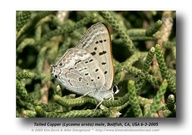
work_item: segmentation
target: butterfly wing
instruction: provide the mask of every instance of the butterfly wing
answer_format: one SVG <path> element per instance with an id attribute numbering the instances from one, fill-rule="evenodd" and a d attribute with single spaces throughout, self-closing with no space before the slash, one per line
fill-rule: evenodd
<path id="1" fill-rule="evenodd" d="M 53 66 L 52 73 L 52 75 L 60 81 L 67 89 L 79 94 L 86 94 L 90 96 L 94 97 L 95 92 L 101 88 L 104 84 L 104 78 L 105 80 L 104 74 L 103 74 L 98 62 L 90 53 L 83 49 L 75 48 L 71 48 L 62 56 L 55 66 Z"/>
<path id="2" fill-rule="evenodd" d="M 110 35 L 108 29 L 104 24 L 99 22 L 91 26 L 87 31 L 78 45 L 77 48 L 81 48 L 85 50 L 91 54 L 99 63 L 99 66 L 102 70 L 105 77 L 105 80 L 104 85 L 107 90 L 109 90 L 111 89 L 114 77 L 114 73 L 112 57 L 111 40 Z"/>

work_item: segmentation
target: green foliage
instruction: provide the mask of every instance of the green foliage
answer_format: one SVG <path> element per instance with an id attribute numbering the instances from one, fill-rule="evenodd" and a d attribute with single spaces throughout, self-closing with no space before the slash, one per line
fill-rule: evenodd
<path id="1" fill-rule="evenodd" d="M 150 66 L 152 62 L 152 60 L 154 56 L 155 52 L 155 48 L 153 46 L 148 53 L 148 54 L 145 60 L 144 65 L 142 69 L 142 74 L 141 74 L 139 79 L 137 80 L 136 85 L 136 89 L 139 90 L 139 88 L 143 88 L 142 87 L 146 81 L 145 79 L 147 76 L 149 69 Z"/>
<path id="2" fill-rule="evenodd" d="M 27 12 L 22 12 L 18 15 L 16 23 L 16 30 L 19 31 L 28 20 L 31 16 L 31 12 L 29 11 L 25 11 Z"/>
<path id="3" fill-rule="evenodd" d="M 129 51 L 133 54 L 136 50 L 136 49 L 129 37 L 127 33 L 126 35 L 126 33 L 120 26 L 118 22 L 115 18 L 110 12 L 106 11 L 102 11 L 101 14 L 111 25 L 114 30 L 117 31 L 117 32 L 123 41 L 126 46 L 128 47 Z"/>
<path id="4" fill-rule="evenodd" d="M 159 110 L 159 106 L 160 102 L 162 99 L 166 91 L 167 87 L 167 82 L 165 79 L 157 92 L 156 97 L 155 95 L 154 100 L 150 107 L 150 109 L 147 116 L 150 117 L 152 113 L 154 113 L 158 111 Z"/>
<path id="5" fill-rule="evenodd" d="M 130 84 L 128 84 L 129 94 L 129 100 L 131 105 L 134 112 L 135 117 L 143 117 L 141 108 L 140 107 L 137 96 L 136 91 L 135 84 L 134 86 L 134 81 L 130 80 L 128 83 Z"/>
<path id="6" fill-rule="evenodd" d="M 16 117 L 22 117 L 26 118 L 37 117 L 55 117 L 60 118 L 67 117 L 71 118 L 80 117 L 176 117 L 176 46 L 175 11 L 159 12 L 154 13 L 152 12 L 133 12 L 97 11 L 58 12 L 56 11 L 17 11 L 16 28 L 16 113 Z M 115 74 L 114 83 L 118 85 L 120 92 L 116 94 L 114 100 L 105 100 L 100 104 L 96 99 L 85 96 L 80 96 L 65 89 L 61 84 L 51 77 L 51 64 L 53 64 L 65 53 L 67 49 L 76 46 L 88 27 L 97 22 L 104 22 L 109 29 L 111 35 Z"/>
<path id="7" fill-rule="evenodd" d="M 159 66 L 161 72 L 162 78 L 167 79 L 169 85 L 167 86 L 171 89 L 169 90 L 175 94 L 176 92 L 176 82 L 173 76 L 170 75 L 172 74 L 168 71 L 163 55 L 163 53 L 162 53 L 160 45 L 157 44 L 156 47 L 156 56 Z"/>

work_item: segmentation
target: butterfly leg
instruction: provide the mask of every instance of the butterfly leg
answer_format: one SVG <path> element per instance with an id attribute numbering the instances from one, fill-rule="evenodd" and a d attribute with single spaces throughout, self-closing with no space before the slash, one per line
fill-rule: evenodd
<path id="1" fill-rule="evenodd" d="M 103 100 L 102 99 L 99 103 L 99 105 L 98 103 L 93 112 L 93 115 L 96 111 L 98 107 L 102 105 Z"/>
<path id="2" fill-rule="evenodd" d="M 90 91 L 84 94 L 79 97 L 80 98 L 84 97 L 93 92 L 94 91 Z"/>
<path id="3" fill-rule="evenodd" d="M 94 110 L 94 113 L 98 107 L 102 104 L 103 100 L 101 100 Z"/>

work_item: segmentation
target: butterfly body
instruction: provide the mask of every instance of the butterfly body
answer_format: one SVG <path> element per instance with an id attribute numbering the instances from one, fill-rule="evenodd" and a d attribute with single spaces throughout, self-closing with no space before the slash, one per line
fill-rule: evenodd
<path id="1" fill-rule="evenodd" d="M 69 90 L 75 93 L 83 95 L 87 95 L 93 97 L 99 101 L 103 101 L 105 99 L 113 99 L 113 92 L 112 87 L 114 75 L 112 58 L 111 51 L 111 41 L 108 29 L 103 23 L 98 23 L 91 26 L 87 31 L 78 45 L 74 48 L 68 49 L 66 52 L 54 66 L 52 66 L 52 76 L 58 80 Z"/>

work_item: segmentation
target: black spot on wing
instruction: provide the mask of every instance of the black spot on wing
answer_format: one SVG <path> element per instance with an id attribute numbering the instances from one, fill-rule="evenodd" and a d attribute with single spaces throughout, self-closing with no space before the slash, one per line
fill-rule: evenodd
<path id="1" fill-rule="evenodd" d="M 73 68 L 69 68 L 69 71 L 75 69 Z"/>
<path id="2" fill-rule="evenodd" d="M 90 61 L 85 61 L 85 64 L 92 62 L 93 62 L 93 59 L 88 60 Z"/>
<path id="3" fill-rule="evenodd" d="M 103 52 L 99 52 L 99 55 L 103 55 L 107 53 L 106 51 L 101 51 Z"/>
<path id="4" fill-rule="evenodd" d="M 94 59 L 90 59 L 89 62 L 92 62 L 93 60 Z"/>
<path id="5" fill-rule="evenodd" d="M 81 60 L 79 60 L 75 62 L 75 65 L 81 62 Z"/>
<path id="6" fill-rule="evenodd" d="M 82 79 L 82 77 L 77 78 L 79 79 L 80 82 Z"/>
<path id="7" fill-rule="evenodd" d="M 102 43 L 108 41 L 105 39 L 97 41 L 94 43 L 97 44 Z"/>
<path id="8" fill-rule="evenodd" d="M 92 52 L 90 53 L 94 56 L 96 53 L 97 52 Z"/>
<path id="9" fill-rule="evenodd" d="M 71 86 L 73 86 L 71 82 L 70 81 L 69 79 L 68 81 Z"/>
<path id="10" fill-rule="evenodd" d="M 107 63 L 105 62 L 100 63 L 103 65 L 104 65 Z"/>

